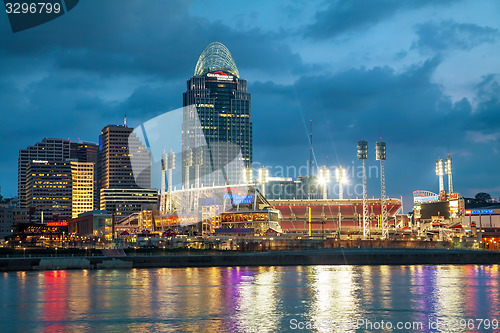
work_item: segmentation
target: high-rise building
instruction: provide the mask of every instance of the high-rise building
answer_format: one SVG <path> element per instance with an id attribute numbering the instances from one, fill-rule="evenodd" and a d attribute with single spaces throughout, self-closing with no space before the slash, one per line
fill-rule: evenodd
<path id="1" fill-rule="evenodd" d="M 94 210 L 94 163 L 90 162 L 72 162 L 71 163 L 72 187 L 72 217 L 74 218 L 82 213 Z"/>
<path id="2" fill-rule="evenodd" d="M 81 140 L 74 142 L 70 142 L 70 158 L 72 161 L 97 163 L 97 159 L 98 145 L 94 143 L 90 142 L 80 141 Z"/>
<path id="3" fill-rule="evenodd" d="M 117 188 L 149 188 L 151 180 L 151 156 L 149 152 L 137 136 L 133 132 L 133 128 L 130 128 L 125 125 L 108 125 L 102 129 L 99 139 L 99 144 L 97 168 L 98 186 L 99 189 Z"/>
<path id="4" fill-rule="evenodd" d="M 75 209 L 79 212 L 82 208 L 83 211 L 92 210 L 95 205 L 95 198 L 89 207 L 88 203 L 88 196 L 94 197 L 95 184 L 85 184 L 85 204 L 82 203 L 82 195 L 83 187 L 80 176 L 72 175 L 73 172 L 82 172 L 94 174 L 95 163 L 97 159 L 97 144 L 83 141 L 73 142 L 66 139 L 44 138 L 42 141 L 19 151 L 18 166 L 18 193 L 20 210 L 16 216 L 15 220 L 27 220 L 26 213 L 30 208 L 33 213 L 31 217 L 33 221 L 40 221 L 43 211 L 44 221 L 50 221 L 53 216 L 58 219 L 71 217 L 73 194 L 75 194 Z M 71 167 L 70 161 L 77 162 L 84 162 L 81 166 L 85 171 Z M 77 177 L 77 188 L 72 189 L 72 180 L 66 179 L 69 171 L 69 178 Z M 28 178 L 32 179 L 28 185 Z M 68 206 L 67 197 L 70 201 Z M 43 172 L 48 170 L 51 172 Z"/>
<path id="5" fill-rule="evenodd" d="M 93 204 L 93 208 L 98 207 L 99 203 L 99 192 L 97 191 L 97 187 L 96 166 L 97 162 L 98 144 L 79 140 L 74 142 L 70 142 L 70 157 L 71 161 L 84 162 L 89 162 L 93 163 L 93 179 L 94 177 L 93 192 L 94 197 Z"/>
<path id="6" fill-rule="evenodd" d="M 133 128 L 130 128 L 125 125 L 108 125 L 102 129 L 99 139 L 99 145 L 97 167 L 97 173 L 99 197 L 99 206 L 101 210 L 105 210 L 112 214 L 126 216 L 130 214 L 141 210 L 142 205 L 147 205 L 156 204 L 157 200 L 156 190 L 150 189 L 151 177 L 151 157 L 150 153 L 145 146 L 133 132 Z"/>
<path id="7" fill-rule="evenodd" d="M 238 184 L 242 182 L 242 169 L 252 165 L 252 139 L 251 104 L 251 95 L 247 91 L 247 83 L 245 79 L 241 79 L 238 70 L 230 52 L 224 45 L 218 42 L 213 42 L 206 47 L 201 54 L 195 68 L 194 76 L 187 80 L 187 90 L 183 95 L 183 104 L 184 108 L 182 136 L 183 162 L 183 182 L 186 189 L 195 185 L 206 186 L 233 184 Z M 199 175 L 199 179 L 195 180 L 195 175 Z"/>
<path id="8" fill-rule="evenodd" d="M 27 163 L 26 176 L 26 202 L 28 207 L 36 209 L 32 217 L 32 221 L 48 221 L 69 220 L 72 216 L 72 179 L 70 162 L 53 162 L 36 160 Z"/>
<path id="9" fill-rule="evenodd" d="M 70 157 L 70 141 L 64 139 L 44 138 L 42 141 L 37 143 L 33 146 L 28 147 L 19 151 L 18 164 L 18 190 L 19 208 L 27 208 L 26 187 L 26 171 L 29 163 L 37 160 L 50 162 L 61 161 L 68 161 Z"/>

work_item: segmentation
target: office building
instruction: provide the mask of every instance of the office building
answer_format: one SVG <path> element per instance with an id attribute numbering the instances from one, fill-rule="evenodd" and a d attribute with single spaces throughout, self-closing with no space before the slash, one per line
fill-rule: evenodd
<path id="1" fill-rule="evenodd" d="M 91 142 L 87 142 L 79 140 L 75 142 L 70 142 L 70 158 L 72 161 L 85 162 L 97 163 L 97 159 L 98 145 Z"/>
<path id="2" fill-rule="evenodd" d="M 150 189 L 151 175 L 151 157 L 150 152 L 130 128 L 125 125 L 108 125 L 102 129 L 99 139 L 99 144 L 97 168 L 97 178 L 99 198 L 99 206 L 101 210 L 105 210 L 109 213 L 124 217 L 141 210 L 143 205 L 157 204 L 157 193 L 155 189 Z"/>
<path id="3" fill-rule="evenodd" d="M 69 220 L 72 215 L 72 183 L 71 166 L 70 162 L 54 162 L 35 160 L 27 163 L 26 176 L 26 205 L 35 211 L 31 217 L 33 222 L 56 221 Z"/>
<path id="4" fill-rule="evenodd" d="M 109 213 L 115 215 L 117 222 L 133 213 L 137 213 L 143 210 L 150 210 L 154 208 L 156 209 L 156 205 L 158 201 L 157 189 L 144 189 L 134 188 L 130 189 L 122 188 L 117 188 L 115 189 L 101 189 L 101 198 L 100 209 L 105 210 Z"/>
<path id="5" fill-rule="evenodd" d="M 74 218 L 82 213 L 94 210 L 94 163 L 90 162 L 70 162 L 71 166 L 72 184 L 72 217 Z"/>
<path id="6" fill-rule="evenodd" d="M 11 234 L 14 227 L 14 214 L 13 212 L 14 208 L 10 207 L 0 207 L 0 238 L 2 238 L 6 236 Z"/>
<path id="7" fill-rule="evenodd" d="M 151 156 L 149 152 L 137 136 L 133 132 L 133 128 L 130 128 L 125 125 L 108 125 L 102 129 L 99 139 L 99 145 L 97 167 L 98 189 L 119 188 L 150 188 L 151 170 L 150 166 L 151 160 Z"/>
<path id="8" fill-rule="evenodd" d="M 183 95 L 183 104 L 184 108 L 182 136 L 183 162 L 183 183 L 185 188 L 190 188 L 194 186 L 209 186 L 231 184 L 238 184 L 242 182 L 242 169 L 252 165 L 252 139 L 251 104 L 251 95 L 247 91 L 247 83 L 245 79 L 240 78 L 239 72 L 229 50 L 222 44 L 218 42 L 213 42 L 206 47 L 201 54 L 195 68 L 194 76 L 187 80 L 187 90 Z"/>
<path id="9" fill-rule="evenodd" d="M 28 206 L 26 195 L 26 184 L 27 178 L 26 174 L 28 163 L 35 161 L 60 162 L 69 160 L 70 156 L 70 141 L 63 139 L 46 138 L 32 146 L 20 150 L 18 160 L 18 192 L 19 208 L 27 208 Z"/>

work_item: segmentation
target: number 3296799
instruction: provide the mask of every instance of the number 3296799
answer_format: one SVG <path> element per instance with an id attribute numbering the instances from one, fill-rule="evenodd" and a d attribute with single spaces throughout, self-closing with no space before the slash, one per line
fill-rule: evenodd
<path id="1" fill-rule="evenodd" d="M 29 13 L 34 14 L 38 13 L 42 14 L 61 13 L 61 3 L 40 2 L 38 3 L 14 2 L 12 3 L 5 3 L 6 9 L 6 14 L 25 14 Z"/>

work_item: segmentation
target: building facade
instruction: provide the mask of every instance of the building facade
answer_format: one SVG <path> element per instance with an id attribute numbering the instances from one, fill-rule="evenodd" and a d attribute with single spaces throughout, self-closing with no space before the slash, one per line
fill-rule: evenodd
<path id="1" fill-rule="evenodd" d="M 130 128 L 125 125 L 108 125 L 102 129 L 99 139 L 99 145 L 97 167 L 98 189 L 119 188 L 150 188 L 151 174 L 151 156 L 145 146 L 141 143 L 139 138 L 133 132 L 133 128 Z"/>
<path id="2" fill-rule="evenodd" d="M 143 189 L 133 188 L 131 189 L 121 188 L 115 189 L 101 189 L 101 198 L 100 209 L 116 216 L 116 220 L 118 221 L 134 213 L 137 213 L 143 210 L 151 209 L 155 208 L 155 210 L 158 199 L 157 189 Z"/>
<path id="3" fill-rule="evenodd" d="M 76 234 L 83 237 L 101 237 L 108 240 L 112 238 L 113 230 L 113 215 L 105 211 L 93 211 L 80 214 L 75 218 L 69 221 L 68 228 L 68 232 Z"/>
<path id="4" fill-rule="evenodd" d="M 151 177 L 151 155 L 147 148 L 130 128 L 125 125 L 109 125 L 102 129 L 99 139 L 99 144 L 97 168 L 97 179 L 99 198 L 99 208 L 119 217 L 124 217 L 140 211 L 144 205 L 157 204 L 157 193 L 155 189 L 150 189 Z"/>
<path id="5" fill-rule="evenodd" d="M 79 214 L 94 210 L 94 170 L 95 164 L 91 162 L 70 162 L 71 166 L 72 184 L 72 218 L 76 218 Z"/>
<path id="6" fill-rule="evenodd" d="M 14 211 L 13 213 L 14 208 L 10 207 L 0 207 L 0 238 L 2 238 L 12 233 L 14 226 Z"/>
<path id="7" fill-rule="evenodd" d="M 29 163 L 35 160 L 51 162 L 61 161 L 69 161 L 70 155 L 70 141 L 65 139 L 46 138 L 32 146 L 20 150 L 18 160 L 18 192 L 19 208 L 27 208 L 28 206 L 26 194 L 27 188 L 26 189 L 27 176 L 26 172 Z"/>
<path id="8" fill-rule="evenodd" d="M 230 184 L 240 184 L 242 180 L 242 169 L 252 165 L 252 144 L 253 138 L 251 116 L 251 95 L 247 91 L 247 81 L 240 78 L 238 70 L 229 50 L 221 43 L 215 42 L 210 44 L 203 50 L 196 65 L 194 76 L 187 80 L 187 89 L 183 96 L 183 126 L 182 131 L 183 169 L 183 182 L 184 188 L 188 188 L 200 186 L 214 186 Z"/>
<path id="9" fill-rule="evenodd" d="M 26 205 L 35 211 L 31 217 L 32 222 L 57 221 L 68 220 L 72 217 L 72 183 L 71 166 L 70 162 L 54 162 L 34 160 L 27 164 L 26 175 L 27 175 L 26 184 Z"/>
<path id="10" fill-rule="evenodd" d="M 70 142 L 70 158 L 72 161 L 85 162 L 97 163 L 97 159 L 98 145 L 94 143 L 90 142 L 80 141 Z"/>

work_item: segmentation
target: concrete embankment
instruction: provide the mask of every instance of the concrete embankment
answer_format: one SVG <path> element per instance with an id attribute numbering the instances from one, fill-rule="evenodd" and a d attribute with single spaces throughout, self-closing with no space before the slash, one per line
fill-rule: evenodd
<path id="1" fill-rule="evenodd" d="M 230 254 L 211 254 L 142 256 L 110 257 L 98 256 L 76 257 L 14 258 L 0 258 L 0 271 L 18 271 L 68 269 L 134 268 L 177 267 L 247 266 L 275 266 L 298 265 L 404 265 L 427 264 L 500 264 L 500 252 L 477 250 L 449 250 L 427 249 L 361 249 L 334 249 L 291 251 L 261 252 Z"/>

